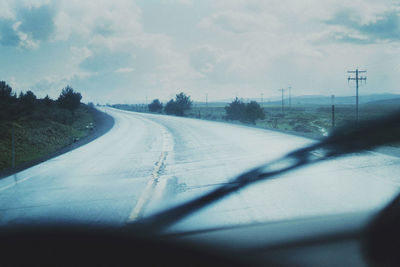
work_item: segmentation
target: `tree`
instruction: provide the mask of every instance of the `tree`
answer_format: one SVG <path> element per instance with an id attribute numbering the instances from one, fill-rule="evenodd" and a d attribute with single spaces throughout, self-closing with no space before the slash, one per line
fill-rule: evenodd
<path id="1" fill-rule="evenodd" d="M 166 105 L 164 109 L 167 114 L 171 114 L 180 116 L 184 116 L 185 111 L 190 109 L 192 105 L 192 101 L 190 100 L 190 96 L 188 96 L 182 92 L 178 94 L 177 94 L 174 101 L 172 98 Z"/>
<path id="2" fill-rule="evenodd" d="M 160 99 L 154 99 L 148 106 L 149 111 L 154 112 L 156 112 L 161 113 L 163 106 L 163 104 L 158 100 Z"/>
<path id="3" fill-rule="evenodd" d="M 61 90 L 62 91 L 58 99 L 57 100 L 59 106 L 63 108 L 69 109 L 73 115 L 75 109 L 77 109 L 80 105 L 80 101 L 82 98 L 81 94 L 78 92 L 74 92 L 73 88 L 72 87 L 68 86 Z"/>
<path id="4" fill-rule="evenodd" d="M 12 120 L 16 115 L 17 111 L 16 94 L 12 92 L 12 88 L 4 81 L 0 81 L 0 121 L 5 120 Z"/>
<path id="5" fill-rule="evenodd" d="M 264 119 L 265 115 L 263 110 L 259 104 L 255 101 L 251 101 L 251 102 L 246 104 L 242 101 L 240 100 L 236 97 L 234 101 L 232 101 L 229 105 L 225 107 L 226 114 L 226 119 L 229 120 L 238 120 L 242 122 L 249 122 L 254 123 L 258 119 Z"/>
<path id="6" fill-rule="evenodd" d="M 0 81 L 0 102 L 11 102 L 16 99 L 16 95 L 13 93 L 12 92 L 12 88 L 4 81 Z"/>
<path id="7" fill-rule="evenodd" d="M 251 101 L 251 102 L 246 104 L 245 113 L 245 121 L 247 121 L 253 123 L 258 119 L 264 119 L 265 117 L 264 111 L 263 110 L 261 106 L 255 101 Z"/>
<path id="8" fill-rule="evenodd" d="M 47 94 L 46 96 L 43 100 L 44 104 L 48 107 L 52 106 L 53 102 L 53 101 Z"/>
<path id="9" fill-rule="evenodd" d="M 34 106 L 36 102 L 37 98 L 35 94 L 31 91 L 27 91 L 25 94 L 21 92 L 18 99 L 22 106 L 24 110 L 29 110 L 33 109 Z"/>
<path id="10" fill-rule="evenodd" d="M 236 97 L 234 101 L 233 101 L 227 106 L 225 106 L 226 115 L 226 119 L 229 120 L 235 120 L 244 121 L 245 115 L 245 107 L 246 109 L 245 103 L 244 103 Z"/>
<path id="11" fill-rule="evenodd" d="M 167 103 L 164 108 L 165 113 L 170 115 L 171 114 L 177 115 L 177 106 L 176 102 L 172 99 L 168 102 Z"/>

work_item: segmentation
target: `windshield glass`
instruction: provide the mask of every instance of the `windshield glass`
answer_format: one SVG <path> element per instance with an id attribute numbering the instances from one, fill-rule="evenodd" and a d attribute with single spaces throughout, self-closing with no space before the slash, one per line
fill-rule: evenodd
<path id="1" fill-rule="evenodd" d="M 0 224 L 66 222 L 124 225 L 134 223 L 228 185 L 239 175 L 259 165 L 274 162 L 269 168 L 277 171 L 292 161 L 274 161 L 297 149 L 314 145 L 337 133 L 360 129 L 363 122 L 387 116 L 397 111 L 400 103 L 398 65 L 400 58 L 400 6 L 398 1 L 252 1 L 137 0 L 132 1 L 4 1 L 0 6 L 0 154 Z M 339 214 L 377 211 L 398 193 L 400 166 L 400 143 L 392 141 L 377 148 L 370 147 L 278 175 L 236 190 L 173 224 L 168 231 L 182 231 Z M 316 149 L 310 156 L 320 159 L 324 154 Z M 361 140 L 368 132 L 357 131 Z"/>

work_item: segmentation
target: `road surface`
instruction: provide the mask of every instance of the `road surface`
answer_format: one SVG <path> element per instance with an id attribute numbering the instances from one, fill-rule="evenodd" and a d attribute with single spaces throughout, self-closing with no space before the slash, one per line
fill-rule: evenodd
<path id="1" fill-rule="evenodd" d="M 0 224 L 55 222 L 122 225 L 202 194 L 228 181 L 238 174 L 250 168 L 283 155 L 289 151 L 315 141 L 272 131 L 224 123 L 169 116 L 135 113 L 106 108 L 106 112 L 115 118 L 115 125 L 108 133 L 86 145 L 21 172 L 0 180 Z M 376 209 L 389 201 L 399 189 L 400 158 L 373 152 L 331 161 L 284 175 L 277 179 L 256 184 L 214 204 L 170 227 L 169 231 L 178 231 L 256 222 L 274 221 L 301 217 Z"/>

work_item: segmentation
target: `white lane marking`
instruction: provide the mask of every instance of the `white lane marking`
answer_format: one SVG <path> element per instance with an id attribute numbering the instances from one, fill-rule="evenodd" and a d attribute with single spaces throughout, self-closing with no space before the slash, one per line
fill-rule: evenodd
<path id="1" fill-rule="evenodd" d="M 166 129 L 162 129 L 162 137 L 163 135 L 162 144 L 162 151 L 159 159 L 156 163 L 152 173 L 151 178 L 146 185 L 145 189 L 140 196 L 135 206 L 131 212 L 129 216 L 127 221 L 130 222 L 137 220 L 141 217 L 145 207 L 150 200 L 150 198 L 156 194 L 161 195 L 163 190 L 155 190 L 156 187 L 159 182 L 160 175 L 164 164 L 168 155 L 168 151 L 173 151 L 173 141 L 172 136 Z M 166 184 L 161 183 L 164 190 Z"/>
<path id="2" fill-rule="evenodd" d="M 13 183 L 8 185 L 1 188 L 0 187 L 0 192 L 1 192 L 5 190 L 15 186 L 16 184 L 21 183 L 33 177 L 29 176 L 23 179 L 19 180 L 18 180 Z"/>

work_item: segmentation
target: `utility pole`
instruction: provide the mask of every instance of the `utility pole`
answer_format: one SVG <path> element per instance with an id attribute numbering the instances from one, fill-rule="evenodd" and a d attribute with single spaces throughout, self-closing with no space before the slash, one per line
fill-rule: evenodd
<path id="1" fill-rule="evenodd" d="M 262 92 L 261 94 L 261 107 L 263 107 L 263 98 L 264 94 Z"/>
<path id="2" fill-rule="evenodd" d="M 356 82 L 356 122 L 358 125 L 359 117 L 359 112 L 358 108 L 359 102 L 359 82 L 365 81 L 365 84 L 367 78 L 359 75 L 361 73 L 365 73 L 368 71 L 361 71 L 357 69 L 354 71 L 348 71 L 349 76 L 348 78 L 348 82 L 352 81 L 350 80 L 355 80 Z M 355 74 L 355 77 L 351 77 L 350 74 Z"/>
<path id="3" fill-rule="evenodd" d="M 335 95 L 332 95 L 331 97 L 332 113 L 332 133 L 335 127 Z"/>
<path id="4" fill-rule="evenodd" d="M 290 86 L 288 87 L 289 91 L 289 106 L 291 109 L 291 88 L 293 87 Z"/>
<path id="5" fill-rule="evenodd" d="M 278 90 L 281 91 L 282 97 L 282 112 L 284 112 L 284 91 L 287 89 L 282 89 L 284 88 Z"/>
<path id="6" fill-rule="evenodd" d="M 208 93 L 206 93 L 206 106 L 208 109 Z"/>

